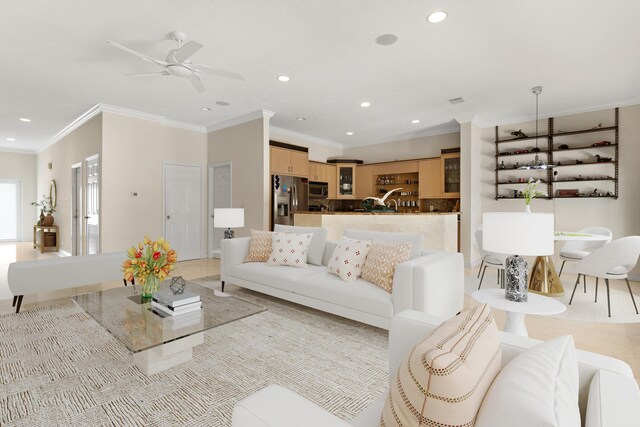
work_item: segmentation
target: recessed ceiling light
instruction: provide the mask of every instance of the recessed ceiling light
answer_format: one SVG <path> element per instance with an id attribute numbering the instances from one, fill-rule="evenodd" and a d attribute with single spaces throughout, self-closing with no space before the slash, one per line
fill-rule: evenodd
<path id="1" fill-rule="evenodd" d="M 277 77 L 278 80 L 282 82 L 288 82 L 290 79 L 290 77 L 283 75 L 281 75 Z"/>
<path id="2" fill-rule="evenodd" d="M 346 135 L 350 136 L 354 134 L 353 132 L 349 131 L 350 132 L 346 132 Z"/>
<path id="3" fill-rule="evenodd" d="M 412 124 L 416 124 L 420 123 L 420 120 L 416 119 L 415 119 L 411 121 Z"/>
<path id="4" fill-rule="evenodd" d="M 359 105 L 361 105 L 361 107 L 369 107 L 371 105 L 370 102 L 363 102 Z"/>
<path id="5" fill-rule="evenodd" d="M 375 40 L 376 43 L 380 45 L 385 46 L 390 45 L 394 43 L 398 40 L 398 37 L 394 34 L 385 34 L 378 36 Z"/>
<path id="6" fill-rule="evenodd" d="M 427 17 L 427 21 L 431 23 L 439 23 L 443 21 L 447 18 L 447 13 L 443 11 L 437 11 L 432 13 Z"/>
<path id="7" fill-rule="evenodd" d="M 6 140 L 12 142 L 16 141 L 16 139 L 14 138 L 6 138 Z"/>
<path id="8" fill-rule="evenodd" d="M 205 111 L 211 111 L 213 110 L 209 107 L 204 106 L 200 108 L 202 109 L 200 110 Z"/>
<path id="9" fill-rule="evenodd" d="M 229 102 L 223 101 L 220 101 L 216 102 L 216 105 L 223 106 L 229 106 L 230 104 Z"/>
<path id="10" fill-rule="evenodd" d="M 20 118 L 19 120 L 23 122 L 31 122 L 31 119 L 25 118 Z"/>
<path id="11" fill-rule="evenodd" d="M 307 119 L 303 117 L 297 117 L 297 120 L 300 121 L 304 121 Z"/>

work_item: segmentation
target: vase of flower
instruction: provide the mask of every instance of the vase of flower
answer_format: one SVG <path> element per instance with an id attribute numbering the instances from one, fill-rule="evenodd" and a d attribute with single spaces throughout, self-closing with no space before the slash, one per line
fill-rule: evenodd
<path id="1" fill-rule="evenodd" d="M 127 259 L 123 262 L 124 280 L 130 282 L 135 278 L 142 287 L 142 299 L 147 300 L 151 299 L 153 295 L 159 288 L 159 284 L 163 282 L 175 268 L 175 264 L 177 261 L 177 255 L 175 251 L 170 248 L 170 244 L 160 236 L 156 241 L 151 241 L 146 235 L 144 241 L 127 249 Z"/>
<path id="2" fill-rule="evenodd" d="M 523 195 L 525 202 L 525 213 L 531 213 L 531 209 L 530 204 L 534 198 L 544 196 L 544 194 L 537 190 L 537 186 L 542 181 L 538 180 L 534 182 L 532 178 L 529 178 L 526 189 L 524 190 Z"/>
<path id="3" fill-rule="evenodd" d="M 141 296 L 143 300 L 147 300 L 152 299 L 153 293 L 157 291 L 159 286 L 159 281 L 154 274 L 148 276 L 142 288 L 142 292 Z"/>

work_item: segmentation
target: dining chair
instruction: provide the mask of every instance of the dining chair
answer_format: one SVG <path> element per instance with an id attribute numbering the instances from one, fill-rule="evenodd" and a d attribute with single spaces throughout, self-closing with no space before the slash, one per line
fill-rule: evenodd
<path id="1" fill-rule="evenodd" d="M 578 274 L 571 297 L 569 304 L 571 304 L 581 276 L 591 276 L 596 278 L 595 302 L 597 302 L 598 279 L 603 278 L 606 284 L 608 311 L 608 316 L 611 317 L 610 295 L 609 280 L 625 280 L 636 312 L 638 315 L 638 309 L 635 300 L 628 278 L 628 274 L 636 265 L 640 256 L 640 236 L 630 236 L 611 241 L 587 255 L 581 260 L 574 264 L 571 270 Z"/>
<path id="2" fill-rule="evenodd" d="M 497 269 L 497 284 L 501 285 L 501 288 L 504 288 L 505 276 L 505 262 L 507 255 L 498 254 L 484 250 L 482 246 L 483 240 L 483 233 L 482 229 L 478 229 L 475 234 L 477 246 L 482 258 L 481 264 L 477 276 L 481 278 L 479 283 L 478 290 L 481 288 L 485 272 L 487 267 Z"/>
<path id="3" fill-rule="evenodd" d="M 572 240 L 565 243 L 559 253 L 559 257 L 563 262 L 558 276 L 560 277 L 566 262 L 576 262 L 582 259 L 594 250 L 611 241 L 612 237 L 612 231 L 603 227 L 588 227 L 580 230 L 576 233 L 593 234 L 608 236 L 608 240 L 595 241 L 579 240 Z"/>

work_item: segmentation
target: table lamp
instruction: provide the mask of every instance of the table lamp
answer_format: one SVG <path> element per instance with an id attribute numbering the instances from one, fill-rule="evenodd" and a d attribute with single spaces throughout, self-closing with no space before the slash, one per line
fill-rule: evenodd
<path id="1" fill-rule="evenodd" d="M 231 228 L 237 228 L 244 227 L 244 208 L 216 208 L 214 211 L 214 228 L 227 228 L 224 232 L 224 239 L 230 239 L 234 237 L 234 232 Z"/>
<path id="2" fill-rule="evenodd" d="M 506 280 L 505 289 L 506 287 L 505 298 L 510 301 L 527 302 L 527 261 L 521 256 L 542 256 L 554 254 L 554 215 L 543 213 L 492 212 L 483 214 L 483 250 L 509 255 L 505 262 Z"/>

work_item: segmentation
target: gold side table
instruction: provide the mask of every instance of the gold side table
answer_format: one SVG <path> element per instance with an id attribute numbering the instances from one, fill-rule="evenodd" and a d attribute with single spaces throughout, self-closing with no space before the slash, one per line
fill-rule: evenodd
<path id="1" fill-rule="evenodd" d="M 34 225 L 33 230 L 33 249 L 40 249 L 41 254 L 45 252 L 45 249 L 54 248 L 57 253 L 59 250 L 59 230 L 58 226 L 54 225 L 50 226 L 44 226 Z M 54 233 L 55 237 L 55 245 L 45 246 L 45 233 Z M 40 238 L 38 243 L 38 234 Z"/>

